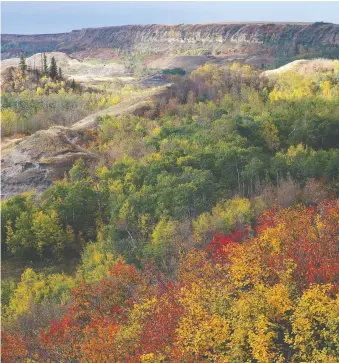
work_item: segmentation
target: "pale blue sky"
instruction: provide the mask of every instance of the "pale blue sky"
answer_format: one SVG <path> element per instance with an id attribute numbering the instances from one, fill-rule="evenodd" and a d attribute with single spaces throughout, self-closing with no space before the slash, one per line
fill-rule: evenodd
<path id="1" fill-rule="evenodd" d="M 109 26 L 128 24 L 166 24 L 241 21 L 266 21 L 273 22 L 277 21 L 306 22 L 322 21 L 335 23 L 339 23 L 339 2 L 197 2 L 95 2 L 1 2 L 2 33 L 21 34 L 55 33 L 66 32 L 79 28 Z"/>

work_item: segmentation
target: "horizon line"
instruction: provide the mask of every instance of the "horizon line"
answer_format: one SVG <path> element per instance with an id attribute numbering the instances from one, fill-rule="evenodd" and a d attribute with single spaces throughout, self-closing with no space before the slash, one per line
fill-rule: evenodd
<path id="1" fill-rule="evenodd" d="M 78 32 L 89 29 L 94 29 L 117 28 L 133 26 L 167 26 L 198 25 L 234 25 L 238 24 L 238 25 L 261 24 L 265 25 L 274 24 L 299 25 L 309 25 L 318 23 L 322 23 L 325 25 L 339 25 L 335 23 L 319 21 L 313 22 L 307 22 L 299 21 L 301 22 L 285 21 L 230 21 L 228 22 L 215 22 L 185 23 L 163 24 L 159 24 L 155 23 L 151 24 L 134 24 L 114 25 L 106 26 L 90 27 L 86 27 L 78 29 L 74 29 L 67 32 L 53 33 L 33 33 L 29 34 L 7 33 L 0 33 L 2 37 L 8 35 L 21 36 L 58 35 L 66 34 L 74 32 Z"/>

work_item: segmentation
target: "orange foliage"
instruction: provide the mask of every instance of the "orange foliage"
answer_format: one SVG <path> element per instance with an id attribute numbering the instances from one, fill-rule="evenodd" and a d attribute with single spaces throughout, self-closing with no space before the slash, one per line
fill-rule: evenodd
<path id="1" fill-rule="evenodd" d="M 2 357 L 1 361 L 4 363 L 9 363 L 15 361 L 19 361 L 27 358 L 29 353 L 25 343 L 23 337 L 21 337 L 19 333 L 2 333 L 1 340 L 2 347 L 1 352 L 1 357 Z"/>
<path id="2" fill-rule="evenodd" d="M 317 208 L 300 206 L 296 208 L 271 210 L 261 216 L 257 230 L 258 234 L 258 238 L 251 242 L 255 245 L 256 253 L 261 259 L 264 267 L 272 268 L 279 275 L 286 267 L 286 263 L 291 261 L 295 266 L 294 272 L 295 280 L 300 289 L 304 289 L 313 283 L 317 283 L 322 284 L 327 283 L 338 284 L 339 280 L 339 256 L 338 252 L 339 236 L 338 230 L 339 214 L 339 206 L 338 201 L 325 201 Z"/>
<path id="3" fill-rule="evenodd" d="M 119 263 L 113 269 L 110 277 L 96 284 L 81 283 L 72 293 L 72 301 L 67 314 L 58 321 L 52 322 L 49 329 L 41 333 L 40 347 L 34 356 L 35 361 L 118 362 L 153 362 L 170 361 L 181 362 L 220 361 L 225 362 L 254 360 L 259 362 L 284 361 L 295 351 L 297 356 L 304 354 L 297 342 L 304 341 L 300 337 L 293 344 L 293 337 L 289 336 L 296 318 L 303 322 L 308 315 L 307 299 L 298 306 L 301 298 L 306 291 L 312 297 L 314 286 L 325 284 L 337 288 L 339 275 L 339 201 L 330 200 L 315 207 L 296 206 L 287 209 L 281 208 L 268 211 L 259 218 L 255 236 L 244 241 L 244 234 L 236 231 L 228 236 L 214 233 L 214 239 L 207 245 L 206 251 L 192 250 L 184 255 L 175 282 L 169 282 L 152 267 L 145 266 L 142 275 L 134 267 Z M 3 362 L 19 361 L 30 356 L 21 336 L 5 334 L 3 338 Z M 319 351 L 327 362 L 334 356 L 337 348 L 326 351 Z M 323 297 L 331 307 L 334 300 L 327 295 Z M 298 325 L 298 335 L 310 328 Z M 323 312 L 325 322 L 329 313 Z M 330 323 L 325 329 L 334 329 Z M 288 320 L 295 313 L 295 317 Z"/>

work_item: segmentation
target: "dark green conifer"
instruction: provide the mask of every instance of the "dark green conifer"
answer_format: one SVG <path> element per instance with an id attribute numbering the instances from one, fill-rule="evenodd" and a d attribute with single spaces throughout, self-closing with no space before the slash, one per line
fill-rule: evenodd
<path id="1" fill-rule="evenodd" d="M 42 72 L 44 76 L 47 76 L 49 74 L 47 62 L 47 57 L 45 53 L 43 55 L 43 68 Z"/>
<path id="2" fill-rule="evenodd" d="M 71 88 L 74 92 L 76 88 L 76 83 L 74 79 L 73 78 L 71 84 Z"/>
<path id="3" fill-rule="evenodd" d="M 52 56 L 51 61 L 49 72 L 50 77 L 52 80 L 56 79 L 56 78 L 58 75 L 58 70 L 56 62 L 54 56 L 53 58 Z"/>
<path id="4" fill-rule="evenodd" d="M 20 68 L 22 73 L 24 73 L 26 71 L 27 67 L 24 55 L 22 53 L 20 57 L 19 68 Z"/>

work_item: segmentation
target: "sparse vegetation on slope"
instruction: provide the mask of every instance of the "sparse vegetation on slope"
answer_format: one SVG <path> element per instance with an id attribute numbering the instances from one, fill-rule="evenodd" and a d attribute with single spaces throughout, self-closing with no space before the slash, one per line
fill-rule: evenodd
<path id="1" fill-rule="evenodd" d="M 52 57 L 51 65 L 48 69 L 46 60 L 41 70 L 38 68 L 27 68 L 25 59 L 22 57 L 22 69 L 13 67 L 8 68 L 4 73 L 1 98 L 2 104 L 1 116 L 2 124 L 2 136 L 9 136 L 15 134 L 30 134 L 38 130 L 47 128 L 54 125 L 69 126 L 73 124 L 89 114 L 97 110 L 107 108 L 121 101 L 122 91 L 113 93 L 101 92 L 97 90 L 82 86 L 73 80 L 69 80 L 62 78 L 62 70 L 60 71 L 54 58 Z"/>

